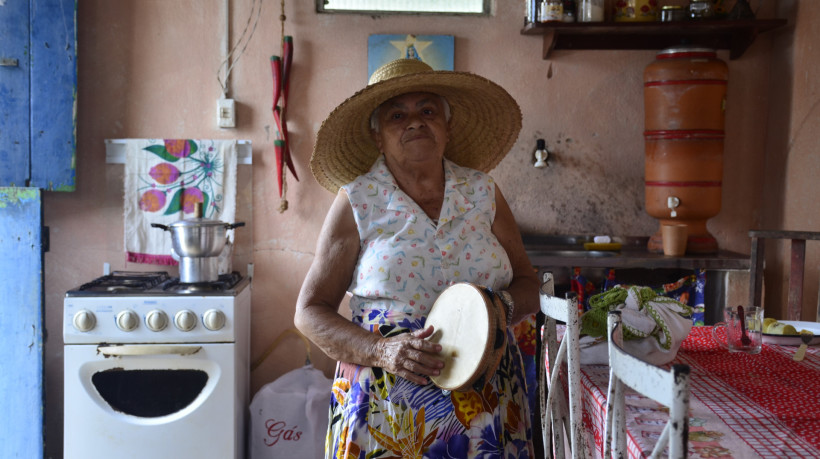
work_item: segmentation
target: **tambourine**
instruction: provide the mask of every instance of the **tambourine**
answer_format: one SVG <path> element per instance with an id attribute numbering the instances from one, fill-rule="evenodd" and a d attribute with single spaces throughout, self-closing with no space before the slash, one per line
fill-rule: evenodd
<path id="1" fill-rule="evenodd" d="M 435 385 L 443 389 L 453 391 L 467 391 L 475 387 L 479 388 L 494 375 L 506 347 L 506 311 L 502 302 L 490 290 L 468 283 L 456 283 L 444 290 L 435 302 L 426 320 L 426 325 L 434 326 L 434 334 L 427 339 L 442 346 L 441 356 L 445 363 L 439 375 L 430 378 Z"/>

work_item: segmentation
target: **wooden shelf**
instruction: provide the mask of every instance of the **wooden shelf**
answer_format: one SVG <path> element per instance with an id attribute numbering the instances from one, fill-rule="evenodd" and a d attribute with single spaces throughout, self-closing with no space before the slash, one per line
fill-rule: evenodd
<path id="1" fill-rule="evenodd" d="M 730 51 L 730 59 L 738 59 L 754 41 L 758 34 L 787 25 L 786 19 L 769 19 L 765 20 L 714 20 L 667 22 L 612 22 L 590 23 L 566 23 L 556 22 L 527 24 L 521 31 L 522 35 L 543 35 L 543 59 L 548 59 L 552 50 L 658 50 L 685 44 L 702 46 L 717 49 L 725 49 Z"/>

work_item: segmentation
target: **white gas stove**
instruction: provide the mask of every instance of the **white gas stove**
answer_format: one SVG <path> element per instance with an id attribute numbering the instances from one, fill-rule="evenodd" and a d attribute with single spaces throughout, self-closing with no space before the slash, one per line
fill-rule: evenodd
<path id="1" fill-rule="evenodd" d="M 67 292 L 64 303 L 65 383 L 64 457 L 68 459 L 172 457 L 177 458 L 243 458 L 246 441 L 246 420 L 249 397 L 250 281 L 236 273 L 221 275 L 218 281 L 201 284 L 183 284 L 163 272 L 114 272 Z"/>

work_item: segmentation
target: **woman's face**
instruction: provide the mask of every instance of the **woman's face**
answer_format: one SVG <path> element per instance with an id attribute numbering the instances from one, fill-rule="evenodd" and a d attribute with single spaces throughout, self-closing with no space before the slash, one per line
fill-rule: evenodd
<path id="1" fill-rule="evenodd" d="M 449 125 L 445 115 L 444 103 L 439 95 L 429 93 L 417 92 L 400 95 L 385 102 L 378 108 L 378 132 L 372 129 L 371 134 L 380 151 L 396 160 L 404 162 L 436 160 L 440 161 L 443 157 L 446 144 L 449 139 Z"/>

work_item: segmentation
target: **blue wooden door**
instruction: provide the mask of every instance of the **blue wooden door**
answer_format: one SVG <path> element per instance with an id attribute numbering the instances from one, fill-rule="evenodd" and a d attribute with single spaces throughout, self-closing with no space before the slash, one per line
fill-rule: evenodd
<path id="1" fill-rule="evenodd" d="M 50 0 L 0 0 L 0 186 L 35 187 L 57 191 L 75 191 L 76 111 L 76 3 L 72 1 Z"/>
<path id="2" fill-rule="evenodd" d="M 30 83 L 28 54 L 30 30 L 28 1 L 9 0 L 0 9 L 0 186 L 26 186 L 29 179 L 30 163 Z"/>
<path id="3" fill-rule="evenodd" d="M 43 329 L 44 325 L 43 274 L 43 231 L 41 190 L 36 188 L 0 188 L 0 252 L 3 260 L 0 264 L 0 276 L 3 294 L 0 298 L 0 335 L 3 343 L 0 350 L 0 458 L 42 458 L 44 453 L 43 394 Z"/>
<path id="4" fill-rule="evenodd" d="M 43 391 L 43 297 L 42 190 L 75 191 L 76 111 L 76 2 L 72 0 L 0 0 L 0 279 L 4 280 L 0 301 L 0 334 L 3 338 L 0 357 L 0 458 L 42 458 L 44 453 Z"/>

